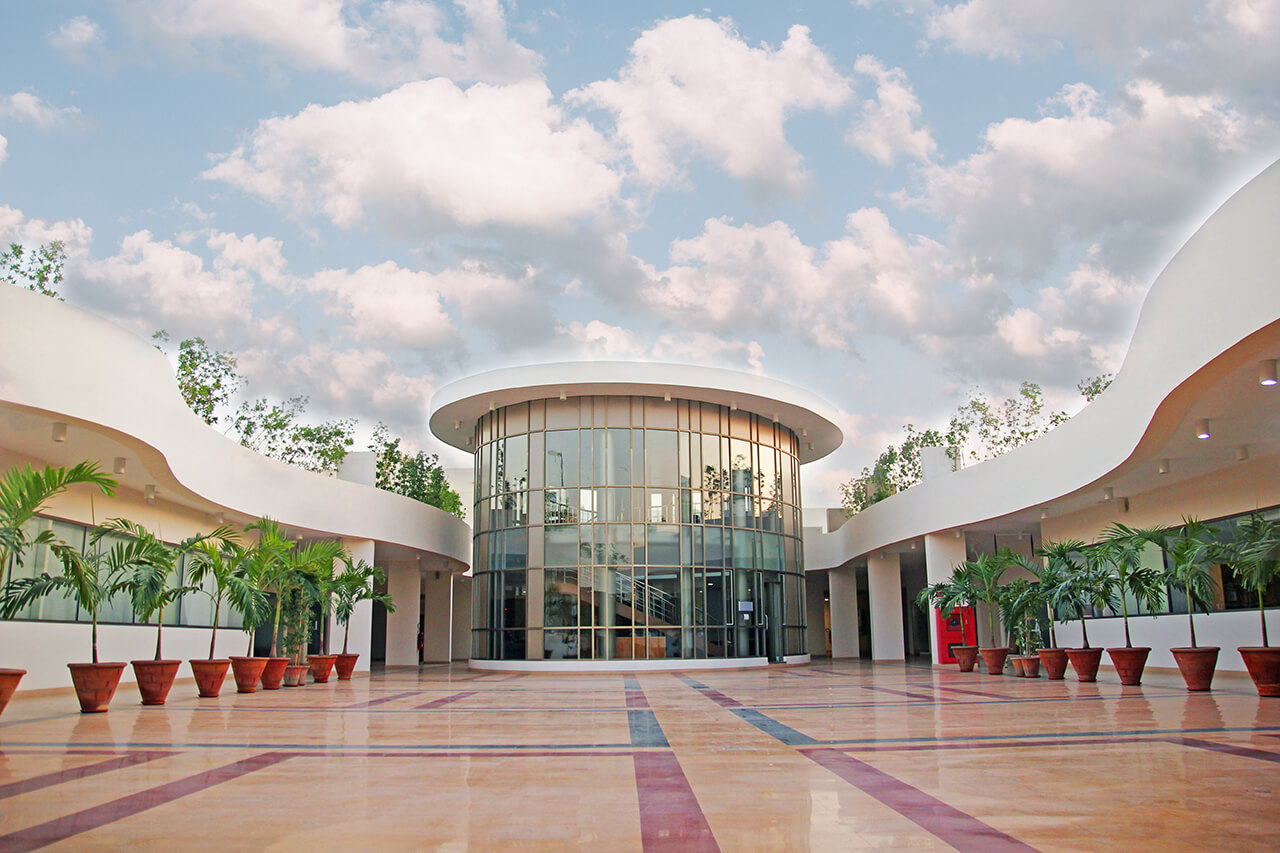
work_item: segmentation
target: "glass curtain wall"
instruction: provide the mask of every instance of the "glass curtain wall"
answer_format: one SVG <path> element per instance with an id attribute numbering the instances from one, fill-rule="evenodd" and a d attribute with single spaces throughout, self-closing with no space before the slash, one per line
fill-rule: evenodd
<path id="1" fill-rule="evenodd" d="M 488 412 L 477 424 L 475 465 L 473 657 L 499 660 L 765 657 L 774 660 L 804 652 L 805 602 L 799 502 L 798 440 L 792 430 L 759 415 L 695 401 L 600 396 L 539 400 Z"/>

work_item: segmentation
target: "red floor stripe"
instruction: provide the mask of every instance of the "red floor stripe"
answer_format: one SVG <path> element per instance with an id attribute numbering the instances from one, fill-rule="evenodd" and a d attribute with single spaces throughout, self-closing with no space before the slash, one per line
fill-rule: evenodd
<path id="1" fill-rule="evenodd" d="M 400 699 L 419 695 L 424 691 L 410 691 L 382 697 L 368 701 L 345 706 L 348 709 L 358 709 L 372 707 Z"/>
<path id="2" fill-rule="evenodd" d="M 0 837 L 0 849 L 8 853 L 20 853 L 37 849 L 126 818 L 278 763 L 291 756 L 281 753 L 263 753 L 228 765 L 155 787 Z"/>
<path id="3" fill-rule="evenodd" d="M 476 695 L 479 691 L 467 691 L 440 698 L 415 707 L 416 710 L 429 709 L 435 708 L 450 704 L 457 701 L 470 696 Z"/>
<path id="4" fill-rule="evenodd" d="M 118 756 L 107 760 L 53 772 L 13 782 L 0 786 L 0 800 L 48 787 L 148 762 L 156 759 L 178 754 L 174 752 L 133 752 L 126 755 Z"/>
<path id="5" fill-rule="evenodd" d="M 649 853 L 656 851 L 677 851 L 693 853 L 719 851 L 718 845 L 674 752 L 658 752 L 636 752 L 633 757 L 639 802 L 643 850 Z"/>
<path id="6" fill-rule="evenodd" d="M 836 749 L 805 750 L 806 755 L 822 766 L 957 849 L 979 853 L 1001 853 L 1005 851 L 1036 851 L 1032 847 L 994 828 L 982 821 L 896 778 Z"/>

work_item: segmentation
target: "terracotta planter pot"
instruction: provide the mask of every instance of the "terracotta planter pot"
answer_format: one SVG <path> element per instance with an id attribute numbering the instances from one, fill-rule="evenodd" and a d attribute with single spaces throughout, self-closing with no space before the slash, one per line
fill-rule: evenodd
<path id="1" fill-rule="evenodd" d="M 951 650 L 956 659 L 960 672 L 973 672 L 978 654 L 978 646 L 953 646 Z"/>
<path id="2" fill-rule="evenodd" d="M 335 656 L 335 667 L 338 680 L 350 680 L 360 654 L 356 653 L 340 653 Z"/>
<path id="3" fill-rule="evenodd" d="M 305 677 L 309 670 L 309 666 L 304 664 L 289 664 L 285 670 L 283 681 L 285 687 L 305 686 Z"/>
<path id="4" fill-rule="evenodd" d="M 336 655 L 314 655 L 309 657 L 309 665 L 311 674 L 315 683 L 326 683 L 328 680 L 336 660 Z"/>
<path id="5" fill-rule="evenodd" d="M 1187 690 L 1195 692 L 1209 691 L 1215 672 L 1217 659 L 1220 651 L 1219 647 L 1195 647 L 1193 648 L 1175 648 L 1171 650 L 1186 684 Z"/>
<path id="6" fill-rule="evenodd" d="M 1012 656 L 1008 658 L 1013 670 L 1013 672 L 1015 677 L 1025 677 L 1024 668 L 1024 658 L 1021 656 Z"/>
<path id="7" fill-rule="evenodd" d="M 1238 649 L 1253 680 L 1259 695 L 1265 697 L 1280 697 L 1280 647 L 1240 647 Z"/>
<path id="8" fill-rule="evenodd" d="M 1022 658 L 1024 676 L 1027 678 L 1039 678 L 1041 662 L 1039 656 L 1026 656 Z"/>
<path id="9" fill-rule="evenodd" d="M 164 705 L 181 663 L 181 660 L 136 660 L 131 662 L 141 698 L 141 703 L 145 706 Z"/>
<path id="10" fill-rule="evenodd" d="M 1082 683 L 1095 682 L 1103 651 L 1102 647 L 1093 647 L 1082 649 L 1064 649 L 1072 667 L 1077 674 L 1077 680 Z"/>
<path id="11" fill-rule="evenodd" d="M 280 689 L 286 669 L 289 664 L 289 658 L 285 657 L 268 658 L 261 677 L 261 685 L 264 690 L 273 690 Z"/>
<path id="12" fill-rule="evenodd" d="M 217 698 L 231 663 L 230 659 L 191 659 L 189 663 L 196 681 L 199 697 L 206 698 Z"/>
<path id="13" fill-rule="evenodd" d="M 1045 671 L 1046 677 L 1050 680 L 1063 680 L 1068 664 L 1068 656 L 1066 651 L 1062 649 L 1053 648 L 1049 649 L 1041 649 L 1038 654 L 1039 659 Z"/>
<path id="14" fill-rule="evenodd" d="M 1005 646 L 1004 648 L 985 648 L 979 650 L 987 669 L 989 675 L 1002 675 L 1004 666 L 1010 650 Z"/>
<path id="15" fill-rule="evenodd" d="M 269 658 L 258 657 L 232 656 L 230 659 L 233 672 L 237 685 L 237 693 L 255 693 L 263 671 Z"/>
<path id="16" fill-rule="evenodd" d="M 111 662 L 109 663 L 72 663 L 68 665 L 82 713 L 94 713 L 105 712 L 116 690 L 126 662 Z"/>
<path id="17" fill-rule="evenodd" d="M 1109 648 L 1107 651 L 1117 672 L 1121 684 L 1127 686 L 1136 686 L 1141 684 L 1141 680 L 1147 658 L 1150 652 L 1150 647 L 1134 647 L 1130 648 Z"/>
<path id="18" fill-rule="evenodd" d="M 20 681 L 27 671 L 22 669 L 0 669 L 0 712 L 1 714 L 15 692 Z"/>

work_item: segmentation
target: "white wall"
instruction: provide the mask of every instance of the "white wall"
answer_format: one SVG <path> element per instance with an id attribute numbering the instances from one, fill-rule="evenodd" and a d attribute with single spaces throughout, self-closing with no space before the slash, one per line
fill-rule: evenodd
<path id="1" fill-rule="evenodd" d="M 390 561 L 386 567 L 388 591 L 396 608 L 387 614 L 386 633 L 386 657 L 385 662 L 387 666 L 418 666 L 417 633 L 420 615 L 421 575 L 417 561 Z"/>
<path id="2" fill-rule="evenodd" d="M 902 586 L 900 556 L 897 552 L 887 551 L 870 555 L 868 559 L 868 580 L 871 626 L 872 659 L 879 661 L 905 661 L 902 603 Z"/>
<path id="3" fill-rule="evenodd" d="M 469 660 L 472 646 L 471 628 L 472 614 L 471 594 L 473 581 L 471 577 L 454 574 L 452 578 L 453 589 L 452 590 L 453 602 L 451 654 L 454 661 Z"/>
<path id="4" fill-rule="evenodd" d="M 832 658 L 856 658 L 860 656 L 859 629 L 859 621 L 856 570 L 852 565 L 829 571 L 830 606 L 832 625 Z"/>
<path id="5" fill-rule="evenodd" d="M 1258 610 L 1251 609 L 1195 615 L 1197 644 L 1201 646 L 1219 646 L 1221 650 L 1218 661 L 1218 670 L 1245 671 L 1245 665 L 1236 649 L 1241 646 L 1261 645 L 1261 629 Z M 1190 646 L 1187 614 L 1166 614 L 1157 616 L 1130 617 L 1130 631 L 1134 646 L 1146 646 L 1152 649 L 1147 666 L 1177 668 L 1169 648 Z M 1091 646 L 1124 647 L 1123 620 L 1119 617 L 1088 619 L 1088 633 Z M 1058 642 L 1062 647 L 1073 648 L 1082 646 L 1080 621 L 1056 624 Z M 1273 611 L 1268 612 L 1268 629 L 1272 636 L 1280 636 L 1280 613 Z"/>
<path id="6" fill-rule="evenodd" d="M 451 625 L 452 610 L 451 589 L 451 575 L 446 572 L 427 571 L 423 576 L 422 589 L 425 595 L 424 610 L 424 662 L 448 662 L 451 658 L 451 642 L 452 638 Z"/>
<path id="7" fill-rule="evenodd" d="M 17 621 L 0 621 L 0 646 L 5 667 L 29 670 L 19 686 L 21 691 L 72 686 L 66 664 L 92 661 L 91 628 L 90 624 Z M 155 628 L 143 626 L 99 625 L 99 659 L 104 662 L 153 659 L 155 650 Z M 186 660 L 207 658 L 212 628 L 165 627 L 163 631 L 163 654 L 166 659 Z M 217 653 L 221 657 L 244 654 L 248 642 L 246 634 L 237 629 L 218 629 Z M 132 667 L 126 667 L 121 684 L 134 682 Z M 184 663 L 179 672 L 179 678 L 191 678 L 190 668 Z"/>

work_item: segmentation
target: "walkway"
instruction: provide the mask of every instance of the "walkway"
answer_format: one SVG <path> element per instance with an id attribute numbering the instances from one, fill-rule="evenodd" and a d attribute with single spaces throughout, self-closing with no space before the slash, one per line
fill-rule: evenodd
<path id="1" fill-rule="evenodd" d="M 1274 850 L 1280 835 L 1280 700 L 1257 699 L 1248 680 L 1221 675 L 1213 694 L 1187 695 L 1176 675 L 1151 674 L 1142 688 L 1121 688 L 1105 670 L 1098 685 L 1018 679 L 908 666 L 825 661 L 801 668 L 745 671 L 564 676 L 479 673 L 459 665 L 395 671 L 364 679 L 269 692 L 199 701 L 190 682 L 177 684 L 166 709 L 140 707 L 132 685 L 122 688 L 108 714 L 80 716 L 70 694 L 15 699 L 0 719 L 0 851 L 36 850 L 345 850 L 838 850 L 891 848 L 997 850 Z"/>

